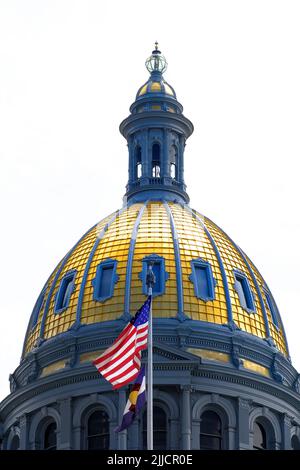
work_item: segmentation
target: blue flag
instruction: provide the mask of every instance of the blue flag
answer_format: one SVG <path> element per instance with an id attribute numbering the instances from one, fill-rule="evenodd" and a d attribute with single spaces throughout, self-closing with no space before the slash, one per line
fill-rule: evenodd
<path id="1" fill-rule="evenodd" d="M 124 411 L 121 425 L 115 429 L 115 432 L 119 432 L 129 427 L 132 423 L 136 415 L 139 413 L 146 401 L 145 380 L 145 366 L 142 366 L 139 373 L 137 378 L 132 388 Z"/>

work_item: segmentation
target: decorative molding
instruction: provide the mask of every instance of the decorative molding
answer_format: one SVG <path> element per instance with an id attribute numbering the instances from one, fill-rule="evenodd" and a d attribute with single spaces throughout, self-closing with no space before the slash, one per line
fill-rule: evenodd
<path id="1" fill-rule="evenodd" d="M 277 354 L 276 352 L 273 356 L 273 360 L 270 371 L 273 377 L 277 382 L 282 383 L 284 382 L 284 379 L 283 375 L 279 372 L 277 365 Z"/>
<path id="2" fill-rule="evenodd" d="M 246 274 L 242 271 L 238 269 L 233 269 L 233 272 L 235 281 L 233 287 L 239 297 L 240 305 L 248 314 L 253 314 L 257 313 L 256 310 L 254 294 L 250 286 L 250 284 Z M 240 296 L 238 286 L 238 282 L 240 279 L 241 287 L 243 291 L 246 302 L 245 304 Z"/>
<path id="3" fill-rule="evenodd" d="M 240 356 L 239 346 L 234 344 L 232 340 L 231 349 L 231 360 L 233 365 L 238 369 L 243 365 L 243 362 Z"/>
<path id="4" fill-rule="evenodd" d="M 126 270 L 125 285 L 124 309 L 123 318 L 129 321 L 130 317 L 130 297 L 131 289 L 132 269 L 136 240 L 141 219 L 149 202 L 147 200 L 140 209 L 133 228 L 131 237 Z"/>
<path id="5" fill-rule="evenodd" d="M 189 280 L 193 283 L 194 287 L 195 296 L 205 302 L 209 301 L 213 301 L 215 298 L 215 288 L 217 284 L 217 280 L 213 276 L 212 270 L 211 266 L 209 262 L 200 258 L 198 258 L 190 261 L 192 272 L 189 276 Z M 207 281 L 207 287 L 209 294 L 205 296 L 200 292 L 199 287 L 199 283 L 197 277 L 197 268 L 201 268 L 205 270 Z"/>
<path id="6" fill-rule="evenodd" d="M 70 299 L 75 289 L 75 280 L 77 272 L 75 269 L 69 271 L 64 274 L 61 280 L 57 291 L 54 297 L 54 314 L 60 314 L 65 311 L 69 307 Z M 65 305 L 61 306 L 63 299 L 64 301 L 65 294 L 69 285 L 71 286 L 70 291 L 69 289 L 67 300 Z"/>
<path id="7" fill-rule="evenodd" d="M 118 261 L 113 259 L 108 258 L 104 260 L 97 265 L 95 277 L 91 281 L 93 288 L 93 300 L 97 302 L 104 302 L 113 296 L 115 284 L 119 281 L 119 276 L 117 273 L 117 267 Z M 111 280 L 109 288 L 109 292 L 104 296 L 99 295 L 100 286 L 102 282 L 102 275 L 103 271 L 108 268 L 111 268 L 112 270 Z"/>
<path id="8" fill-rule="evenodd" d="M 227 311 L 228 318 L 228 322 L 233 321 L 233 316 L 231 302 L 230 294 L 229 290 L 227 277 L 224 266 L 223 261 L 216 243 L 213 237 L 209 231 L 205 224 L 197 214 L 195 210 L 190 209 L 188 205 L 185 205 L 185 207 L 198 222 L 201 226 L 211 243 L 219 264 L 225 296 Z"/>

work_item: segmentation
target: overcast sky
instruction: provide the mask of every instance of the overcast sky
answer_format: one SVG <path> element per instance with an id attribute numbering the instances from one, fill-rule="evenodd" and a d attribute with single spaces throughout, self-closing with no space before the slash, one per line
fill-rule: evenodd
<path id="1" fill-rule="evenodd" d="M 299 290 L 300 274 L 299 167 L 300 145 L 299 133 L 300 115 L 300 2 L 287 0 L 190 1 L 164 0 L 160 2 L 101 0 L 0 0 L 0 202 L 1 206 L 0 399 L 9 393 L 8 376 L 18 365 L 28 320 L 37 297 L 49 275 L 59 261 L 88 228 L 121 206 L 127 177 L 127 146 L 118 129 L 119 123 L 126 117 L 137 90 L 149 77 L 144 65 L 156 39 L 169 64 L 165 77 L 176 90 L 178 99 L 184 105 L 184 114 L 194 123 L 195 131 L 187 143 L 185 155 L 185 177 L 192 206 L 221 226 L 253 260 L 269 284 L 283 317 L 294 366 L 300 370 L 299 332 L 300 326 Z"/>

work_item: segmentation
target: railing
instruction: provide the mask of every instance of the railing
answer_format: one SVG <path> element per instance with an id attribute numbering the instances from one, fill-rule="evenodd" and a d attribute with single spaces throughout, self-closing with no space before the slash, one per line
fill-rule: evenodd
<path id="1" fill-rule="evenodd" d="M 149 178 L 149 184 L 161 184 L 159 185 L 163 184 L 163 182 L 162 178 L 156 177 L 152 177 L 154 178 Z"/>
<path id="2" fill-rule="evenodd" d="M 151 177 L 149 178 L 143 178 L 143 180 L 139 179 L 136 180 L 127 185 L 127 190 L 129 190 L 129 187 L 134 188 L 142 186 L 155 185 L 165 185 L 167 186 L 171 184 L 172 186 L 176 186 L 178 188 L 183 189 L 181 183 L 173 179 L 168 178 L 166 182 L 164 178 L 156 177 Z"/>

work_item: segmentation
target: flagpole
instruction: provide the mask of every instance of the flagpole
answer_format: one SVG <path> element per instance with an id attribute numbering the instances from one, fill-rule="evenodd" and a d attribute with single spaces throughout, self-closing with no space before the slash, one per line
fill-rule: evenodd
<path id="1" fill-rule="evenodd" d="M 148 354 L 147 377 L 147 450 L 153 450 L 153 356 L 152 333 L 152 289 L 155 282 L 155 276 L 152 269 L 153 262 L 149 262 L 148 265 L 147 277 L 146 281 L 148 289 L 148 296 L 151 296 L 150 308 L 149 315 L 148 338 Z"/>

